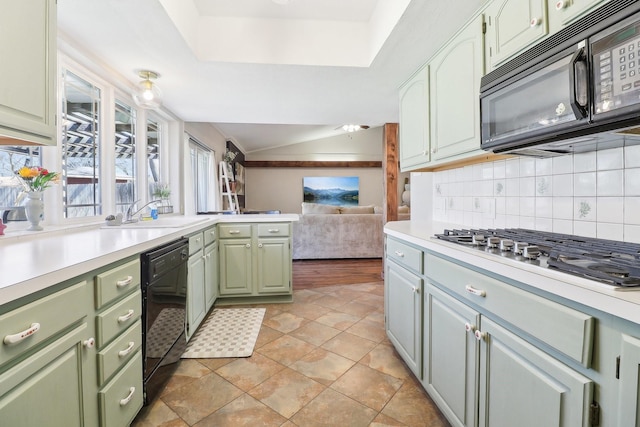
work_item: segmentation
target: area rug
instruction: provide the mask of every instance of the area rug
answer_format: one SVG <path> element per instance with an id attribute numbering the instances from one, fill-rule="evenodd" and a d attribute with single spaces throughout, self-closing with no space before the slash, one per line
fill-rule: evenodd
<path id="1" fill-rule="evenodd" d="M 216 358 L 239 357 L 248 357 L 252 355 L 266 309 L 262 308 L 229 308 L 227 309 L 214 309 L 196 332 L 189 342 L 181 358 Z"/>

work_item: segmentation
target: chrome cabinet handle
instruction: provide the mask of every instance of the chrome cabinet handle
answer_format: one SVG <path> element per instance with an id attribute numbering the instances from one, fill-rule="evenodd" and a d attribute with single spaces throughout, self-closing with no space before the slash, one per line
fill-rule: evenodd
<path id="1" fill-rule="evenodd" d="M 117 318 L 118 323 L 123 323 L 127 321 L 133 316 L 134 312 L 133 308 L 132 310 L 131 308 L 127 313 Z"/>
<path id="2" fill-rule="evenodd" d="M 470 285 L 466 285 L 465 288 L 466 291 L 471 294 L 482 297 L 486 297 L 486 292 L 485 290 L 477 289 Z"/>
<path id="3" fill-rule="evenodd" d="M 398 257 L 402 257 L 401 258 L 405 256 L 403 252 L 396 250 L 395 253 Z"/>
<path id="4" fill-rule="evenodd" d="M 36 333 L 40 330 L 41 325 L 38 323 L 32 323 L 30 327 L 27 329 L 18 333 L 5 336 L 3 340 L 4 344 L 9 345 L 17 343 Z"/>
<path id="5" fill-rule="evenodd" d="M 124 287 L 132 283 L 133 279 L 133 277 L 129 275 L 125 279 L 116 281 L 116 285 L 119 289 L 120 288 Z"/>
<path id="6" fill-rule="evenodd" d="M 135 342 L 131 341 L 129 343 L 127 348 L 118 352 L 118 356 L 121 357 L 123 357 L 127 355 L 132 351 L 135 346 Z"/>
<path id="7" fill-rule="evenodd" d="M 119 402 L 120 406 L 126 406 L 131 400 L 132 399 L 136 389 L 134 388 L 136 387 L 130 387 L 128 396 L 123 399 L 122 398 Z"/>

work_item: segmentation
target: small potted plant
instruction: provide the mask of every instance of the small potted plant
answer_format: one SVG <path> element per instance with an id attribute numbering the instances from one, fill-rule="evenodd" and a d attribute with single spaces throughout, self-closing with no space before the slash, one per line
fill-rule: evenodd
<path id="1" fill-rule="evenodd" d="M 160 214 L 173 213 L 173 208 L 170 204 L 169 198 L 171 193 L 169 184 L 157 183 L 154 190 L 152 195 L 157 198 L 158 198 L 162 201 L 162 205 L 158 207 L 158 213 Z"/>

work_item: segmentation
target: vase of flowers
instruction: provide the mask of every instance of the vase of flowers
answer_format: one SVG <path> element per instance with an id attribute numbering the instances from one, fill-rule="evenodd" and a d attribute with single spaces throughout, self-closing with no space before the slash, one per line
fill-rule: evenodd
<path id="1" fill-rule="evenodd" d="M 16 173 L 23 187 L 23 193 L 27 195 L 27 200 L 25 204 L 25 213 L 31 225 L 28 230 L 36 231 L 44 229 L 38 224 L 43 220 L 44 210 L 44 203 L 42 199 L 43 191 L 58 180 L 59 174 L 40 167 L 25 167 L 16 172 Z"/>

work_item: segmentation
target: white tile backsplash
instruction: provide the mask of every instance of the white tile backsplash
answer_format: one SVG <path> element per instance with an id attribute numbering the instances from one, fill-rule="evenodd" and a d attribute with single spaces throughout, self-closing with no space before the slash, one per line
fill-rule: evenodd
<path id="1" fill-rule="evenodd" d="M 458 227 L 518 227 L 636 242 L 640 243 L 640 145 L 595 152 L 562 156 L 544 159 L 518 157 L 481 164 L 470 165 L 445 171 L 434 172 L 433 190 L 427 194 L 442 198 L 443 202 L 433 204 L 433 216 L 443 223 Z"/>

